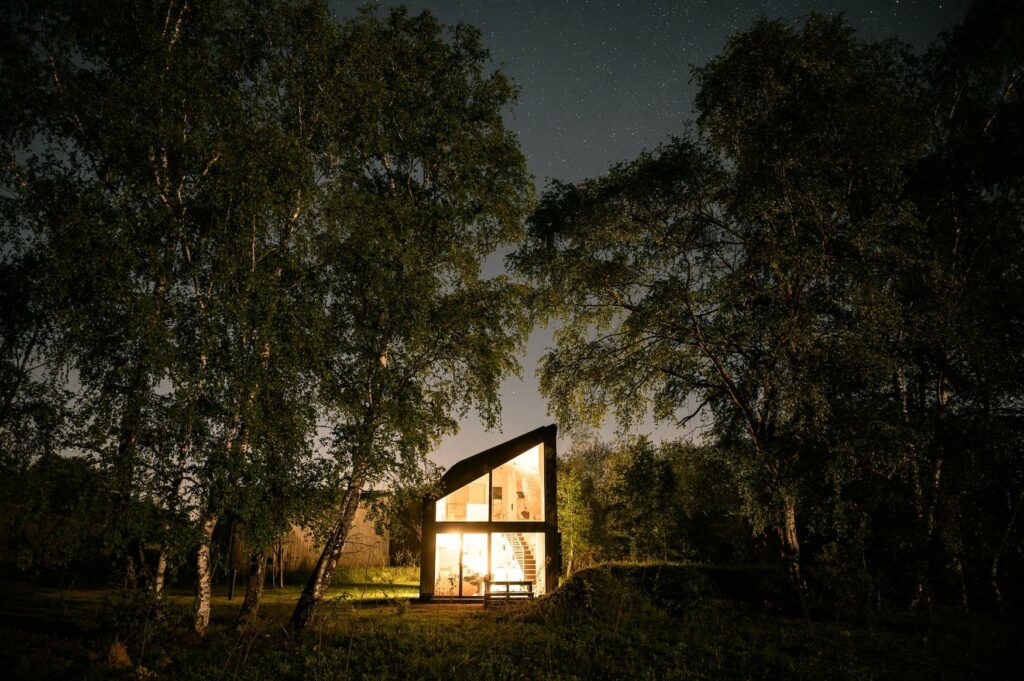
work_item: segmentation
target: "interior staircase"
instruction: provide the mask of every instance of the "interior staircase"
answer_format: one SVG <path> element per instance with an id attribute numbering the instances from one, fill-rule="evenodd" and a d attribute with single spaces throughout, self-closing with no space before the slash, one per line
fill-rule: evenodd
<path id="1" fill-rule="evenodd" d="M 524 581 L 529 581 L 536 584 L 537 570 L 537 560 L 532 550 L 521 533 L 510 533 L 508 536 L 516 560 L 523 569 L 524 577 Z"/>

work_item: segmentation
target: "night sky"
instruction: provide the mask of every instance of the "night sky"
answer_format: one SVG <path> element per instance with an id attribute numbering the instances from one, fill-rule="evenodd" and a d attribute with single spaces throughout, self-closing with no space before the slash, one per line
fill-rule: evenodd
<path id="1" fill-rule="evenodd" d="M 848 22 L 869 40 L 896 36 L 919 50 L 963 16 L 968 0 L 883 0 L 854 2 L 682 0 L 675 2 L 623 2 L 580 0 L 437 0 L 433 2 L 381 2 L 382 7 L 403 4 L 416 12 L 427 8 L 444 23 L 466 22 L 479 28 L 496 67 L 501 67 L 522 88 L 518 105 L 507 114 L 508 125 L 518 134 L 539 191 L 549 178 L 572 181 L 603 173 L 612 163 L 627 160 L 683 131 L 692 117 L 693 90 L 689 70 L 718 53 L 731 33 L 749 26 L 757 17 L 795 19 L 809 12 L 845 13 Z M 523 379 L 508 379 L 502 387 L 503 413 L 501 432 L 485 432 L 472 412 L 463 421 L 461 434 L 446 439 L 432 458 L 444 466 L 521 433 L 551 422 L 535 376 L 539 358 L 552 342 L 550 328 L 535 330 L 523 358 Z M 676 430 L 647 423 L 637 430 L 660 438 L 677 436 Z M 331 2 L 340 16 L 351 15 L 362 2 Z M 502 258 L 496 257 L 487 263 L 489 273 L 501 271 Z M 571 442 L 562 433 L 558 447 L 565 449 Z M 608 424 L 601 434 L 610 438 L 615 424 Z"/>

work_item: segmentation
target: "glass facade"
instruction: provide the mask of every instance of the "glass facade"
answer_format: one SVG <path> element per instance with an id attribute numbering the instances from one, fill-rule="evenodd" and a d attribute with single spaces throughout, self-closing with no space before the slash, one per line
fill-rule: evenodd
<path id="1" fill-rule="evenodd" d="M 441 597 L 461 597 L 482 596 L 486 583 L 512 583 L 490 588 L 492 593 L 502 593 L 506 590 L 522 592 L 530 590 L 526 583 L 531 583 L 533 593 L 537 595 L 545 593 L 545 557 L 543 533 L 496 532 L 490 534 L 490 562 L 488 558 L 488 535 L 484 533 L 440 533 L 436 534 L 434 595 Z"/>
<path id="2" fill-rule="evenodd" d="M 435 519 L 438 523 L 435 545 L 433 595 L 440 597 L 481 597 L 489 584 L 491 593 L 532 591 L 536 596 L 546 592 L 545 575 L 546 568 L 545 535 L 541 524 L 545 520 L 544 445 L 538 444 L 495 468 L 491 472 L 452 492 L 436 502 Z M 538 522 L 537 531 L 499 531 L 504 523 L 529 523 Z M 445 523 L 488 522 L 477 527 L 449 526 L 446 532 Z"/>

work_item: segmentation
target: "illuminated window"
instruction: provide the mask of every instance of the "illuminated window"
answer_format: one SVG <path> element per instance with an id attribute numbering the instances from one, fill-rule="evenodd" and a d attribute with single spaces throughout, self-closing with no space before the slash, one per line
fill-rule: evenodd
<path id="1" fill-rule="evenodd" d="M 531 582 L 534 595 L 545 593 L 544 575 L 545 571 L 544 533 L 493 533 L 491 536 L 492 582 Z M 512 591 L 526 591 L 528 587 L 524 584 L 513 584 L 507 588 Z M 505 592 L 505 585 L 496 589 L 497 593 Z"/>
<path id="2" fill-rule="evenodd" d="M 481 596 L 483 592 L 483 585 L 487 577 L 488 562 L 487 557 L 487 533 L 438 533 L 436 537 L 434 594 L 438 596 Z"/>
<path id="3" fill-rule="evenodd" d="M 462 596 L 483 596 L 484 583 L 487 578 L 487 534 L 464 534 L 462 548 Z"/>
<path id="4" fill-rule="evenodd" d="M 544 494 L 543 473 L 543 445 L 538 445 L 493 470 L 491 485 L 491 521 L 544 521 L 543 498 Z"/>
<path id="5" fill-rule="evenodd" d="M 436 521 L 487 521 L 487 491 L 488 477 L 485 475 L 439 500 L 436 505 Z"/>
<path id="6" fill-rule="evenodd" d="M 461 535 L 457 533 L 438 533 L 436 537 L 435 568 L 435 575 L 434 593 L 439 596 L 459 596 L 461 541 Z"/>

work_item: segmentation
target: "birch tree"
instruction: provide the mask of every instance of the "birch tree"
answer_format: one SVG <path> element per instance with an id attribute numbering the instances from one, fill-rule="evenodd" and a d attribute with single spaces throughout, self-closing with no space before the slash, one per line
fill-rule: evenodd
<path id="1" fill-rule="evenodd" d="M 123 554 L 147 538 L 171 548 L 171 527 L 157 533 L 137 527 L 133 503 L 156 504 L 190 525 L 197 550 L 196 631 L 206 633 L 210 598 L 210 541 L 223 510 L 236 501 L 237 486 L 253 456 L 252 443 L 289 442 L 275 453 L 289 460 L 311 454 L 310 412 L 302 375 L 309 376 L 302 314 L 310 308 L 295 268 L 308 241 L 308 207 L 316 203 L 315 127 L 318 60 L 332 23 L 321 4 L 298 2 L 252 6 L 234 1 L 196 4 L 171 0 L 118 8 L 102 3 L 16 4 L 5 28 L 13 40 L 6 53 L 19 97 L 4 112 L 14 123 L 7 138 L 11 229 L 32 231 L 45 244 L 64 304 L 59 310 L 69 365 L 75 369 L 82 437 L 73 445 L 93 455 L 120 505 L 111 516 Z M 163 559 L 155 583 L 162 584 Z"/>
<path id="2" fill-rule="evenodd" d="M 516 239 L 531 198 L 531 183 L 516 139 L 505 127 L 501 113 L 514 100 L 515 89 L 501 72 L 486 73 L 487 57 L 477 30 L 461 25 L 446 28 L 426 13 L 414 17 L 396 9 L 383 18 L 366 11 L 342 27 L 339 76 L 331 86 L 333 119 L 322 233 L 318 239 L 324 289 L 323 360 L 319 400 L 330 428 L 330 451 L 337 466 L 339 500 L 320 556 L 291 618 L 292 627 L 301 630 L 312 622 L 336 568 L 362 492 L 405 470 L 416 470 L 442 435 L 456 430 L 459 417 L 472 405 L 489 426 L 498 419 L 498 388 L 502 377 L 517 368 L 515 353 L 526 337 L 518 289 L 504 277 L 484 279 L 480 272 L 483 259 L 499 245 Z"/>
<path id="3" fill-rule="evenodd" d="M 696 125 L 690 133 L 592 180 L 551 184 L 529 222 L 527 242 L 512 257 L 517 269 L 534 280 L 540 318 L 565 320 L 543 365 L 542 386 L 563 424 L 593 424 L 612 412 L 628 425 L 647 410 L 677 425 L 700 425 L 716 446 L 708 451 L 725 468 L 755 532 L 771 537 L 797 595 L 805 593 L 809 564 L 821 595 L 869 609 L 881 602 L 925 607 L 938 594 L 967 610 L 974 603 L 1002 603 L 1001 559 L 1020 549 L 1021 469 L 1016 452 L 1021 441 L 1021 247 L 1020 85 L 1022 54 L 1015 35 L 1024 20 L 1019 3 L 975 2 L 963 23 L 937 41 L 922 60 L 894 41 L 864 42 L 839 18 L 811 16 L 795 24 L 763 20 L 731 37 L 722 53 L 697 70 Z"/>
<path id="4" fill-rule="evenodd" d="M 897 46 L 860 43 L 841 21 L 812 16 L 795 31 L 781 22 L 763 21 L 731 38 L 722 54 L 697 71 L 697 131 L 614 168 L 606 175 L 576 184 L 553 183 L 530 220 L 528 241 L 513 257 L 514 266 L 538 283 L 537 302 L 542 317 L 566 320 L 556 332 L 556 347 L 542 361 L 542 384 L 561 423 L 595 425 L 611 410 L 627 425 L 651 409 L 656 417 L 683 427 L 705 416 L 743 485 L 754 526 L 772 532 L 796 593 L 805 591 L 801 549 L 801 505 L 817 471 L 822 421 L 828 415 L 827 389 L 832 358 L 870 353 L 869 333 L 856 321 L 875 300 L 875 281 L 857 276 L 870 268 L 874 237 L 905 222 L 899 208 L 900 169 L 916 150 L 912 98 L 907 95 L 903 55 Z"/>

